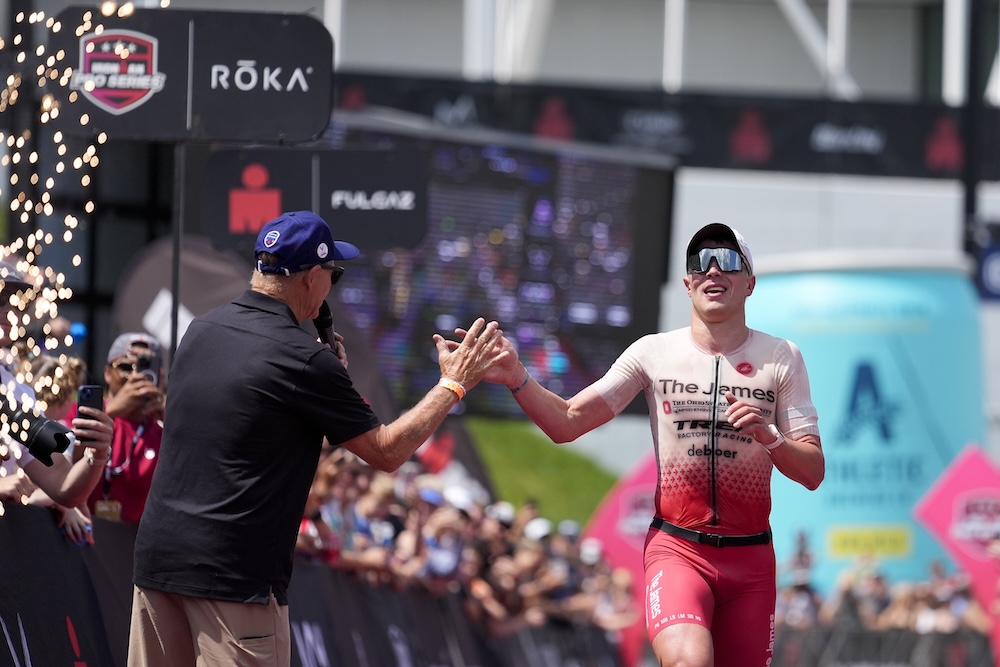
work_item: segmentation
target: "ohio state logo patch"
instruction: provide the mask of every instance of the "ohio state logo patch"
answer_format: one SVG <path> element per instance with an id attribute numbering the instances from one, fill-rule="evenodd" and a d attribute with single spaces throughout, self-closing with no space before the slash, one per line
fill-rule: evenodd
<path id="1" fill-rule="evenodd" d="M 141 106 L 165 86 L 166 75 L 157 70 L 158 39 L 143 33 L 127 30 L 106 30 L 100 33 L 91 33 L 81 37 L 79 66 L 71 78 L 70 88 L 78 90 L 96 106 L 114 115 L 121 115 Z"/>

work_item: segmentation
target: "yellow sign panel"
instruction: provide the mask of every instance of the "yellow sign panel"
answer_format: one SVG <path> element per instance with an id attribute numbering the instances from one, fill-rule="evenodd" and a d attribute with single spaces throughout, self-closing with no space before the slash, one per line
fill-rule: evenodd
<path id="1" fill-rule="evenodd" d="M 828 535 L 829 554 L 835 558 L 849 558 L 864 555 L 888 557 L 906 557 L 912 553 L 912 535 L 910 526 L 898 525 L 866 526 L 842 526 L 832 528 Z"/>

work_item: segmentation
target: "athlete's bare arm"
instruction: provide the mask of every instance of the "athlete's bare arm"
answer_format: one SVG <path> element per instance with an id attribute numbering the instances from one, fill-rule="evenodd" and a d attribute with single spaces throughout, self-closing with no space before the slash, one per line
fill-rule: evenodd
<path id="1" fill-rule="evenodd" d="M 528 375 L 528 382 L 513 396 L 526 415 L 555 443 L 571 442 L 580 436 L 609 421 L 616 415 L 594 388 L 588 386 L 570 399 L 566 400 L 542 386 Z M 522 374 L 527 375 L 526 369 Z"/>
<path id="2" fill-rule="evenodd" d="M 784 444 L 770 451 L 771 458 L 778 470 L 788 478 L 801 484 L 810 490 L 816 490 L 825 477 L 825 461 L 819 437 L 808 433 L 795 441 L 787 437 Z"/>

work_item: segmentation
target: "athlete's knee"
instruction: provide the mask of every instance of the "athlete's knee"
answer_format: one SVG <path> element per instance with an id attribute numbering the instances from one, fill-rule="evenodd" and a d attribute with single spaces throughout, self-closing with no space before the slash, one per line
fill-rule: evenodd
<path id="1" fill-rule="evenodd" d="M 660 667 L 712 667 L 714 658 L 712 638 L 710 631 L 703 626 L 686 623 L 669 626 L 657 634 L 652 643 L 654 654 Z"/>

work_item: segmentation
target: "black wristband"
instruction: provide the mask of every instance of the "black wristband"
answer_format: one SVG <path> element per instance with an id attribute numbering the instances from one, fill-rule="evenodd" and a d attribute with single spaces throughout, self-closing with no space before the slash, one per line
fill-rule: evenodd
<path id="1" fill-rule="evenodd" d="M 526 374 L 524 379 L 517 387 L 510 390 L 512 394 L 516 394 L 522 390 L 528 383 L 530 378 L 530 374 L 526 369 Z"/>

